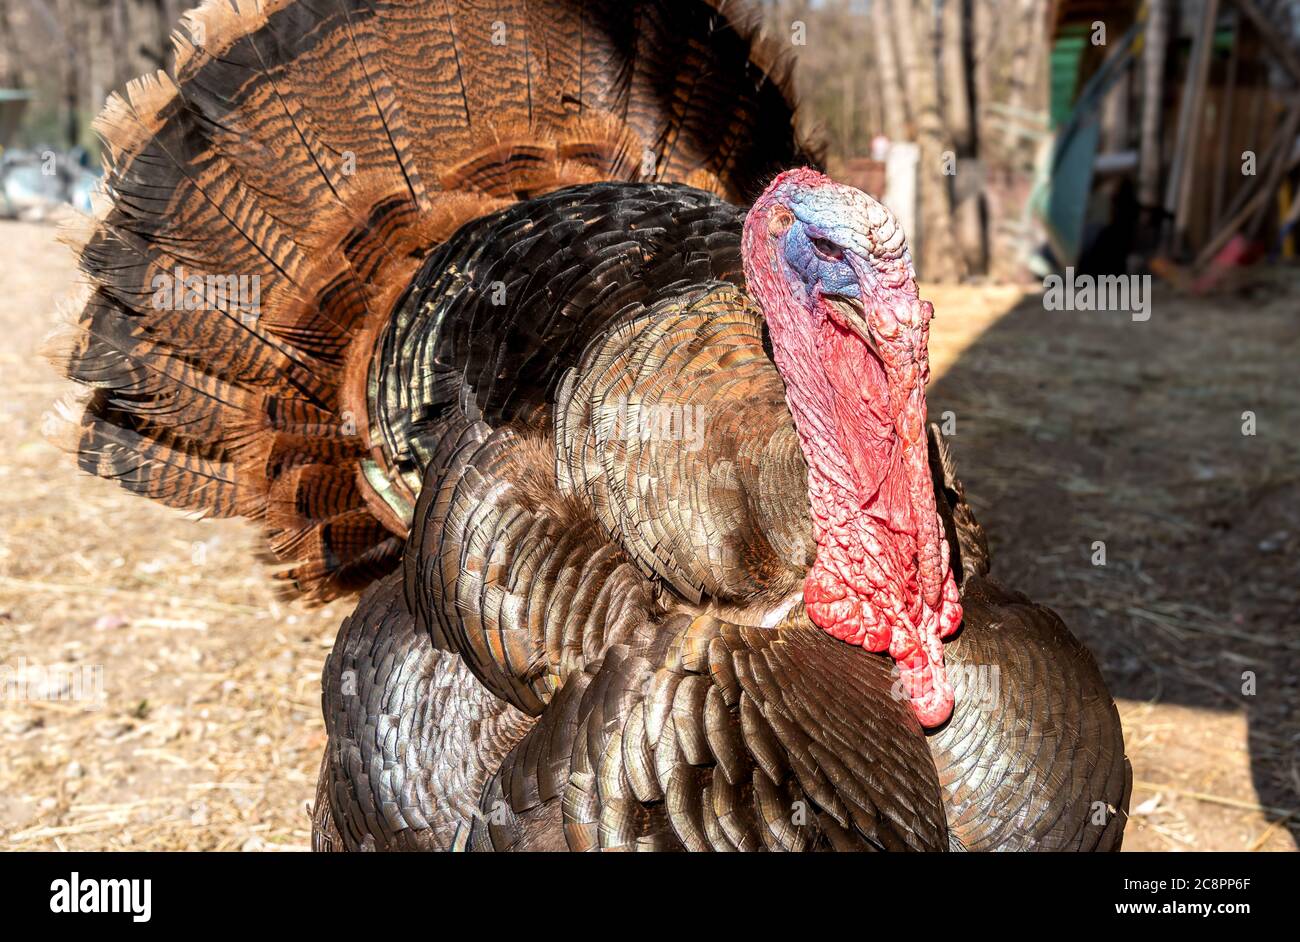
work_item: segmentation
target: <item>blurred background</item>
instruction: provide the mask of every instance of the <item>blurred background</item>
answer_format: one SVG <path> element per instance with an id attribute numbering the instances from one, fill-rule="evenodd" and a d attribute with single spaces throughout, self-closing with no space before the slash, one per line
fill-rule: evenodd
<path id="1" fill-rule="evenodd" d="M 1293 232 L 1300 213 L 1300 4 L 1292 0 L 767 0 L 759 4 L 771 38 L 796 57 L 798 88 L 833 175 L 883 199 L 904 223 L 935 318 L 929 412 L 949 437 L 973 503 L 992 538 L 995 575 L 1056 609 L 1095 653 L 1120 704 L 1135 781 L 1126 850 L 1295 850 L 1300 827 L 1300 417 L 1300 279 Z M 92 121 L 110 91 L 170 60 L 169 34 L 187 0 L 0 0 L 0 354 L 5 382 L 0 414 L 0 663 L 10 684 L 0 706 L 0 847 L 305 850 L 316 770 L 323 742 L 318 673 L 349 602 L 310 609 L 278 602 L 254 556 L 259 535 L 239 521 L 196 522 L 81 474 L 45 437 L 69 388 L 37 354 L 77 273 L 52 224 L 87 210 L 100 167 Z M 1131 306 L 1097 303 L 1064 310 L 1043 289 L 1059 276 L 1086 281 L 1100 275 L 1130 275 Z M 77 681 L 103 686 L 89 699 Z M 1140 295 L 1147 317 L 1130 316 Z"/>
<path id="2" fill-rule="evenodd" d="M 946 282 L 980 278 L 1009 282 L 1068 267 L 1095 272 L 1152 271 L 1170 280 L 1201 279 L 1220 268 L 1246 265 L 1263 256 L 1291 258 L 1300 203 L 1294 198 L 1296 85 L 1300 80 L 1300 18 L 1289 0 L 759 0 L 774 39 L 795 53 L 811 129 L 821 134 L 834 173 L 886 200 L 905 221 L 925 279 Z M 169 33 L 188 0 L 5 0 L 0 5 L 0 144 L 3 148 L 3 215 L 38 216 L 58 199 L 84 209 L 98 166 L 98 142 L 91 125 L 107 94 L 137 75 L 170 65 Z"/>

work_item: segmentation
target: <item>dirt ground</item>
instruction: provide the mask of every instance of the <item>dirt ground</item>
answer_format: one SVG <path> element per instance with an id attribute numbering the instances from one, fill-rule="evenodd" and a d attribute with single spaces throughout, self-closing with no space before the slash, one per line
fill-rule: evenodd
<path id="1" fill-rule="evenodd" d="M 992 536 L 995 574 L 1057 609 L 1096 654 L 1119 701 L 1136 780 L 1125 850 L 1293 850 L 1300 823 L 1300 566 L 1300 463 L 1298 355 L 1300 273 L 1271 272 L 1253 291 L 1202 302 L 1159 293 L 1145 324 L 1121 314 L 1045 312 L 1038 298 L 1013 287 L 949 288 L 926 293 L 935 303 L 931 419 L 950 411 L 956 458 L 974 505 Z M 270 581 L 254 559 L 258 533 L 240 521 L 193 521 L 85 475 L 46 439 L 69 388 L 36 353 L 74 276 L 71 257 L 47 226 L 0 222 L 0 369 L 4 373 L 0 446 L 0 667 L 9 686 L 25 684 L 25 698 L 0 701 L 0 846 L 15 849 L 307 849 L 315 778 L 323 740 L 318 676 L 347 602 L 316 609 L 275 602 Z M 1255 413 L 1256 435 L 1241 434 L 1246 411 Z"/>

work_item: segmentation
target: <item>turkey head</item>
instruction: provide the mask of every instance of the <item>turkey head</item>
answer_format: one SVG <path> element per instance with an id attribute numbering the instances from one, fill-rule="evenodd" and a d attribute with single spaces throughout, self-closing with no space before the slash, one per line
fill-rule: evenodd
<path id="1" fill-rule="evenodd" d="M 874 652 L 887 651 L 901 670 L 901 689 L 924 726 L 941 725 L 951 713 L 954 693 L 945 673 L 942 640 L 958 628 L 963 614 L 936 505 L 927 455 L 925 386 L 928 380 L 928 324 L 934 308 L 920 299 L 904 233 L 888 209 L 861 191 L 838 184 L 814 170 L 796 169 L 778 175 L 746 215 L 742 257 L 749 289 L 762 308 L 808 469 L 809 503 L 818 553 L 803 587 L 807 613 L 813 622 L 834 637 Z"/>

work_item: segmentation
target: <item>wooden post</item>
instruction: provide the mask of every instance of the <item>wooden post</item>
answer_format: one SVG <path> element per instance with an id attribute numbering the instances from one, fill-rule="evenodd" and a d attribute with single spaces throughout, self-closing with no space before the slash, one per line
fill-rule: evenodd
<path id="1" fill-rule="evenodd" d="M 1143 207 L 1154 207 L 1160 202 L 1159 187 L 1162 165 L 1160 134 L 1164 85 L 1165 51 L 1169 28 L 1169 11 L 1168 0 L 1150 0 L 1143 53 L 1142 75 L 1143 79 L 1138 200 Z"/>
<path id="2" fill-rule="evenodd" d="M 1173 230 L 1166 249 L 1172 253 L 1178 252 L 1185 244 L 1188 216 L 1191 202 L 1192 184 L 1195 174 L 1195 150 L 1198 140 L 1208 74 L 1213 49 L 1215 29 L 1219 4 L 1218 0 L 1205 0 L 1200 23 L 1194 40 L 1188 71 L 1184 83 L 1173 163 L 1168 180 L 1165 199 L 1165 208 L 1174 218 Z"/>
<path id="3" fill-rule="evenodd" d="M 1226 189 L 1230 144 L 1241 39 L 1241 24 L 1238 16 L 1234 16 L 1232 44 L 1226 77 L 1220 102 L 1219 145 L 1214 167 L 1213 194 L 1211 202 L 1211 220 L 1216 221 L 1221 218 Z"/>

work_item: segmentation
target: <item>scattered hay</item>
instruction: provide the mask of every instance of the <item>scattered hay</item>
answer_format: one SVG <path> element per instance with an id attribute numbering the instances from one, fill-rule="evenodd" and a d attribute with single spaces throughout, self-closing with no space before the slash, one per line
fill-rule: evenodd
<path id="1" fill-rule="evenodd" d="M 1097 655 L 1120 702 L 1137 784 L 1126 845 L 1130 849 L 1292 849 L 1300 794 L 1297 778 L 1300 596 L 1295 561 L 1300 545 L 1300 391 L 1293 368 L 1299 336 L 1294 273 L 1271 296 L 1191 301 L 1157 295 L 1151 322 L 1137 325 L 1117 315 L 1045 312 L 1018 289 L 959 287 L 925 292 L 935 303 L 931 419 L 954 412 L 956 461 L 993 543 L 995 573 L 1059 611 Z M 313 610 L 277 603 L 265 572 L 253 561 L 258 535 L 239 521 L 196 522 L 78 472 L 41 434 L 46 412 L 68 389 L 35 355 L 60 295 L 73 281 L 71 261 L 46 228 L 4 223 L 2 234 L 14 257 L 1 274 L 5 435 L 0 453 L 0 665 L 102 669 L 104 699 L 90 705 L 50 699 L 0 704 L 0 846 L 17 849 L 303 850 L 309 844 L 309 811 L 323 740 L 318 676 L 348 602 Z M 1242 410 L 1256 410 L 1260 434 L 1245 440 L 1238 427 Z M 1242 672 L 1258 672 L 1258 695 L 1242 697 Z M 1107 566 L 1092 566 L 1093 541 L 1106 542 Z"/>

